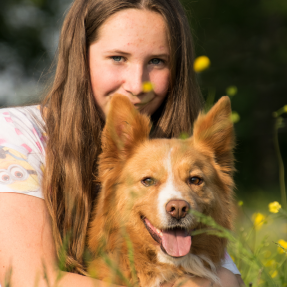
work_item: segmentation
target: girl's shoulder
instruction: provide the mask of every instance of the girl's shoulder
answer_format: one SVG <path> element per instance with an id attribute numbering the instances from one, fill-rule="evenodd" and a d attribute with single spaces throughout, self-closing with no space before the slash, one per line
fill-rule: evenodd
<path id="1" fill-rule="evenodd" d="M 38 197 L 43 198 L 41 187 L 44 163 L 45 163 L 45 144 L 46 140 L 44 130 L 44 122 L 41 116 L 40 107 L 38 106 L 27 106 L 23 107 L 17 107 L 0 109 L 0 192 L 11 192 L 22 193 Z"/>

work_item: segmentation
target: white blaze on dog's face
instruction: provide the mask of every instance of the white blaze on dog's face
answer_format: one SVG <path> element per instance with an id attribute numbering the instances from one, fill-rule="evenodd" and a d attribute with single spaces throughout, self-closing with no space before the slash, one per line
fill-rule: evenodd
<path id="1" fill-rule="evenodd" d="M 209 182 L 208 178 L 212 178 L 216 177 L 216 172 L 209 163 L 202 164 L 209 161 L 192 146 L 190 142 L 182 140 L 150 140 L 137 147 L 134 154 L 125 165 L 120 178 L 119 183 L 116 202 L 122 203 L 118 210 L 128 209 L 126 220 L 137 229 L 137 232 L 141 232 L 139 227 L 144 223 L 150 234 L 146 232 L 149 241 L 160 246 L 162 250 L 171 256 L 176 257 L 181 257 L 188 254 L 192 243 L 190 233 L 197 226 L 197 222 L 194 216 L 187 212 L 183 217 L 175 218 L 167 209 L 167 205 L 172 201 L 178 201 L 185 202 L 188 209 L 193 209 L 208 214 L 214 203 L 217 191 Z M 192 178 L 200 180 L 199 184 L 189 183 Z"/>
<path id="2" fill-rule="evenodd" d="M 115 191 L 116 214 L 121 214 L 119 221 L 123 222 L 131 235 L 144 242 L 162 250 L 166 255 L 177 258 L 188 255 L 192 248 L 192 241 L 190 232 L 198 227 L 197 219 L 188 211 L 192 209 L 213 217 L 219 224 L 229 227 L 225 219 L 224 213 L 229 212 L 227 203 L 233 183 L 231 176 L 233 159 L 232 155 L 233 139 L 228 117 L 230 112 L 226 103 L 221 101 L 222 109 L 226 106 L 226 111 L 220 115 L 217 126 L 213 121 L 221 107 L 205 116 L 200 116 L 194 128 L 194 136 L 186 140 L 178 139 L 157 139 L 149 140 L 148 136 L 150 127 L 148 118 L 137 113 L 124 97 L 120 97 L 112 102 L 111 113 L 108 117 L 103 139 L 103 155 L 99 166 L 103 168 L 101 178 L 107 178 L 107 182 L 114 181 Z M 115 167 L 117 168 L 117 178 L 108 178 Z M 223 142 L 224 133 L 227 132 L 227 136 Z M 107 183 L 103 182 L 104 189 Z"/>
<path id="3" fill-rule="evenodd" d="M 165 183 L 159 191 L 158 198 L 157 203 L 158 201 L 158 211 L 162 225 L 168 225 L 168 215 L 166 212 L 166 204 L 171 200 L 185 200 L 181 191 L 177 189 L 174 180 L 174 176 L 172 167 L 171 156 L 172 148 L 171 148 L 168 153 L 167 157 L 162 161 L 163 166 L 165 166 L 167 173 L 167 179 Z"/>

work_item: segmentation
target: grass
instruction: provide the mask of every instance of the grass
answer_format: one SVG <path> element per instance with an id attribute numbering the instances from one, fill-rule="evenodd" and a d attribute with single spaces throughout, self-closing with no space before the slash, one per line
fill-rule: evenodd
<path id="1" fill-rule="evenodd" d="M 267 212 L 269 213 L 254 212 L 250 215 L 250 211 L 245 212 L 244 204 L 239 207 L 242 216 L 238 219 L 234 234 L 229 246 L 228 251 L 242 274 L 242 278 L 247 286 L 287 286 L 287 252 L 286 246 L 287 242 L 282 238 L 286 238 L 286 231 L 287 227 L 286 223 L 287 215 L 286 211 L 280 208 L 277 213 Z"/>

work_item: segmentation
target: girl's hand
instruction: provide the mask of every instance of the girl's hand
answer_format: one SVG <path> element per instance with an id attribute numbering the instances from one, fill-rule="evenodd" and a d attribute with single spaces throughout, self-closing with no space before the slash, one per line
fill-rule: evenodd
<path id="1" fill-rule="evenodd" d="M 218 274 L 221 284 L 221 285 L 213 283 L 209 280 L 204 278 L 196 277 L 192 277 L 188 276 L 177 279 L 175 282 L 171 282 L 167 283 L 161 285 L 161 287 L 175 287 L 179 286 L 184 287 L 236 287 L 245 286 L 243 281 L 240 275 L 240 282 L 238 278 L 239 275 L 235 275 L 230 271 L 222 267 L 218 270 Z"/>
<path id="2" fill-rule="evenodd" d="M 206 279 L 198 277 L 183 277 L 176 280 L 177 281 L 162 284 L 161 287 L 178 287 L 176 286 L 185 287 L 207 287 L 212 286 L 210 281 Z"/>
<path id="3" fill-rule="evenodd" d="M 237 274 L 235 275 L 237 279 L 240 286 L 241 287 L 245 287 L 246 286 L 240 274 Z"/>
<path id="4" fill-rule="evenodd" d="M 217 287 L 217 285 L 212 285 L 212 283 L 208 280 L 204 278 L 196 277 L 184 277 L 177 279 L 175 282 L 171 282 L 162 284 L 161 287 L 183 287 L 210 287 L 212 286 Z"/>

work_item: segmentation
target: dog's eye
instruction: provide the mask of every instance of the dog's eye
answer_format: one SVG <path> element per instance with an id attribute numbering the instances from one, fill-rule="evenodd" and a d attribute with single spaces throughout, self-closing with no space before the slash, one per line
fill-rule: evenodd
<path id="1" fill-rule="evenodd" d="M 144 186 L 148 186 L 147 187 L 152 185 L 155 184 L 155 179 L 151 178 L 144 178 L 141 182 Z"/>
<path id="2" fill-rule="evenodd" d="M 188 184 L 199 185 L 203 182 L 203 179 L 202 179 L 198 177 L 190 177 L 188 180 Z"/>

